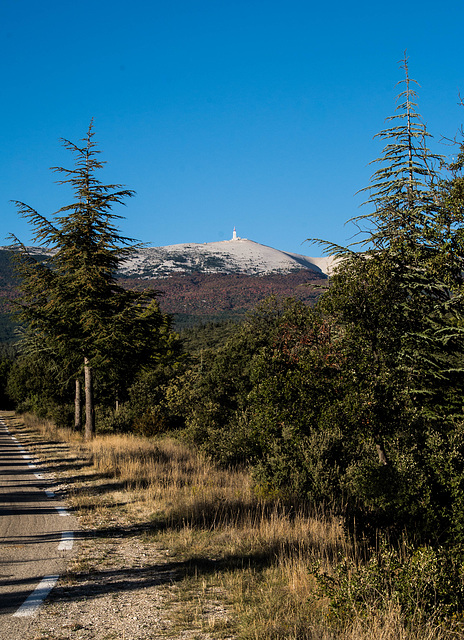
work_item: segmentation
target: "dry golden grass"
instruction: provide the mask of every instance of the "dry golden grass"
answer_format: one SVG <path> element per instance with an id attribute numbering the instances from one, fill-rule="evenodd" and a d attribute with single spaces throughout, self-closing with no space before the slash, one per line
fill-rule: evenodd
<path id="1" fill-rule="evenodd" d="M 257 496 L 250 475 L 241 469 L 221 470 L 182 443 L 170 438 L 146 439 L 129 435 L 104 435 L 86 443 L 78 434 L 57 429 L 51 423 L 24 416 L 25 430 L 32 433 L 40 432 L 43 440 L 65 442 L 74 465 L 80 462 L 79 479 L 70 489 L 73 503 L 93 526 L 107 526 L 109 521 L 122 525 L 144 523 L 143 539 L 169 550 L 169 555 L 185 568 L 185 577 L 172 588 L 173 605 L 170 611 L 180 629 L 193 628 L 204 634 L 197 637 L 238 638 L 245 640 L 372 640 L 444 640 L 454 636 L 431 622 L 412 629 L 408 628 L 394 602 L 382 612 L 374 611 L 352 621 L 336 621 L 330 614 L 327 601 L 319 593 L 309 567 L 316 561 L 329 572 L 334 560 L 343 556 L 356 557 L 363 554 L 348 541 L 339 519 L 329 514 L 312 514 L 302 509 Z"/>

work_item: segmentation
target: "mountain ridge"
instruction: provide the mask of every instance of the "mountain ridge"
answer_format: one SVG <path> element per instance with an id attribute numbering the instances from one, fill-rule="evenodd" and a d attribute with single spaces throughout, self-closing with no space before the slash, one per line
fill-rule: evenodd
<path id="1" fill-rule="evenodd" d="M 290 273 L 305 269 L 328 276 L 333 265 L 333 257 L 312 258 L 308 256 L 282 251 L 245 238 L 234 237 L 230 240 L 206 243 L 186 243 L 156 247 L 144 247 L 138 250 L 128 259 L 122 263 L 119 271 L 124 277 L 161 278 L 180 273 L 230 274 L 262 275 Z"/>
<path id="2" fill-rule="evenodd" d="M 117 274 L 118 280 L 123 287 L 141 290 L 148 287 L 159 291 L 159 302 L 161 310 L 174 315 L 176 328 L 226 320 L 239 320 L 262 300 L 271 295 L 279 297 L 294 297 L 308 304 L 314 304 L 322 290 L 333 262 L 332 258 L 315 258 L 278 250 L 247 239 L 235 238 L 231 240 L 209 243 L 189 243 L 159 247 L 143 247 L 137 250 L 132 257 L 123 263 Z M 11 253 L 14 247 L 0 247 L 0 342 L 11 341 L 14 337 L 13 321 L 9 314 L 11 300 L 18 295 L 18 281 L 14 274 Z M 39 260 L 52 253 L 41 247 L 27 247 L 28 251 Z"/>
<path id="3" fill-rule="evenodd" d="M 225 274 L 264 275 L 292 273 L 304 269 L 326 276 L 330 274 L 333 267 L 334 260 L 332 256 L 322 257 L 310 257 L 273 248 L 245 238 L 236 237 L 234 231 L 234 238 L 229 240 L 205 243 L 185 243 L 155 247 L 143 246 L 135 250 L 132 256 L 121 262 L 117 275 L 128 278 L 161 279 L 172 275 L 197 273 L 212 274 Z M 33 255 L 40 256 L 50 255 L 51 251 L 42 247 L 33 246 L 25 248 Z M 14 247 L 2 246 L 1 251 L 14 251 Z"/>

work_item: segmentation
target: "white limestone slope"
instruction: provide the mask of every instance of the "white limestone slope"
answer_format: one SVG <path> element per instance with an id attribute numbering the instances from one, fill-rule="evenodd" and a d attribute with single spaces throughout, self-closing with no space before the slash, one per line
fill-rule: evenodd
<path id="1" fill-rule="evenodd" d="M 288 273 L 304 269 L 308 269 L 316 273 L 330 275 L 334 265 L 334 257 L 313 257 L 281 251 L 244 238 L 235 237 L 231 240 L 207 243 L 189 243 L 155 247 L 146 247 L 136 251 L 132 256 L 121 264 L 119 271 L 121 275 L 146 278 L 159 278 L 178 273 L 215 273 L 261 275 L 276 273 Z M 36 256 L 52 255 L 53 251 L 40 247 L 26 247 L 30 254 Z M 2 246 L 0 250 L 14 250 L 13 246 Z"/>
<path id="2" fill-rule="evenodd" d="M 328 274 L 333 263 L 333 257 L 314 258 L 297 254 L 287 253 L 247 239 L 235 238 L 231 240 L 201 244 L 195 243 L 179 244 L 160 247 L 142 248 L 120 266 L 120 274 L 147 278 L 154 277 L 164 277 L 176 273 L 193 273 L 191 272 L 260 275 L 274 273 L 288 273 L 302 269 L 308 269 L 318 273 Z"/>

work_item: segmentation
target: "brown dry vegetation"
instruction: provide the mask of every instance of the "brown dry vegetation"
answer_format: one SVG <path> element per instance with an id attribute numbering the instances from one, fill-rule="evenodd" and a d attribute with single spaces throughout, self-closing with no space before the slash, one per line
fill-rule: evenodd
<path id="1" fill-rule="evenodd" d="M 285 274 L 272 274 L 257 276 L 241 274 L 186 274 L 172 275 L 167 278 L 156 279 L 122 278 L 120 281 L 122 285 L 131 288 L 140 289 L 148 286 L 160 291 L 159 305 L 163 312 L 173 314 L 177 316 L 185 314 L 203 323 L 214 318 L 225 317 L 243 317 L 246 311 L 254 309 L 257 303 L 273 295 L 282 298 L 290 297 L 313 304 L 320 294 L 318 287 L 323 286 L 326 281 L 326 276 L 306 269 L 302 269 L 296 272 Z"/>
<path id="2" fill-rule="evenodd" d="M 428 620 L 408 629 L 393 601 L 381 610 L 343 622 L 334 617 L 310 569 L 316 563 L 330 573 L 333 562 L 342 557 L 360 558 L 363 549 L 349 543 L 339 519 L 329 514 L 316 514 L 258 495 L 249 474 L 240 469 L 220 470 L 183 444 L 169 437 L 152 440 L 126 435 L 103 436 L 85 444 L 78 434 L 56 429 L 53 424 L 27 416 L 20 418 L 2 413 L 21 440 L 40 456 L 50 471 L 56 473 L 82 523 L 80 549 L 62 583 L 39 618 L 35 639 L 82 638 L 239 638 L 245 640 L 335 640 L 441 640 L 457 636 Z M 117 588 L 108 584 L 102 589 L 102 574 L 124 576 L 116 610 L 110 609 L 103 595 Z M 150 579 L 137 588 L 137 575 L 150 569 Z M 116 625 L 115 615 L 126 619 Z"/>

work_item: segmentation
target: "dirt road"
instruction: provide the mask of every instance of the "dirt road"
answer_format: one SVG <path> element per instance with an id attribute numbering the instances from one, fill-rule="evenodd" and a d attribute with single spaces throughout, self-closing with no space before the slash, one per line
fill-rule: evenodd
<path id="1" fill-rule="evenodd" d="M 41 469 L 22 446 L 10 432 L 4 422 L 0 418 L 0 640 L 20 640 L 33 625 L 34 617 L 41 603 L 66 567 L 74 548 L 74 532 L 77 528 L 77 521 L 53 492 L 53 479 Z"/>

